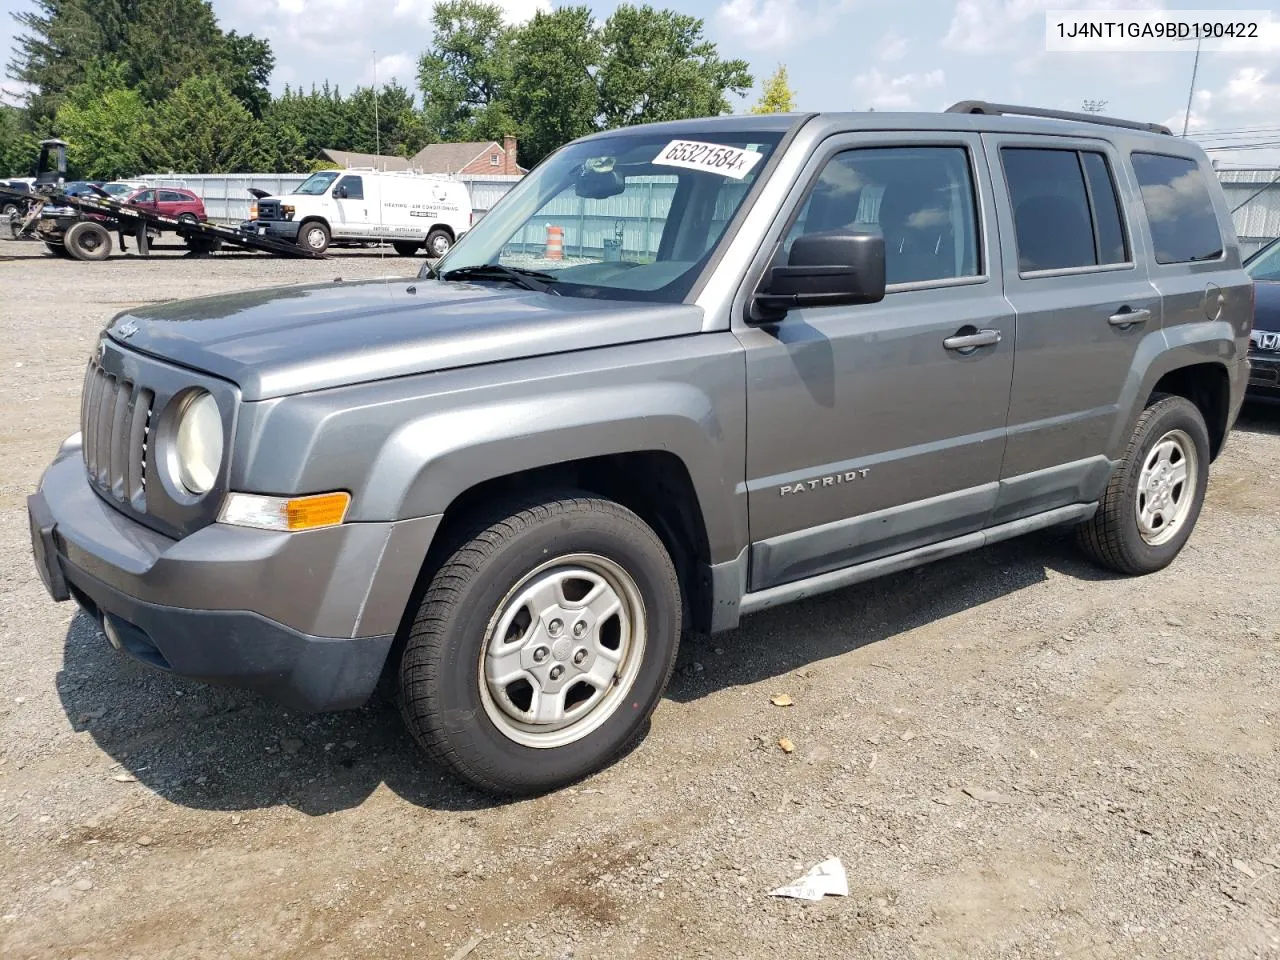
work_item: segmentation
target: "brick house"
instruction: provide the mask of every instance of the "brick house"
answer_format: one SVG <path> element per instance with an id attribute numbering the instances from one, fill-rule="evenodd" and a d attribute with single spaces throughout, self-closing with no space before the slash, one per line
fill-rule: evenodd
<path id="1" fill-rule="evenodd" d="M 432 144 L 425 147 L 411 158 L 383 156 L 328 149 L 322 151 L 323 157 L 343 168 L 368 168 L 390 171 L 412 171 L 424 173 L 482 175 L 522 175 L 528 171 L 517 163 L 517 137 L 505 136 L 502 143 L 495 141 Z"/>

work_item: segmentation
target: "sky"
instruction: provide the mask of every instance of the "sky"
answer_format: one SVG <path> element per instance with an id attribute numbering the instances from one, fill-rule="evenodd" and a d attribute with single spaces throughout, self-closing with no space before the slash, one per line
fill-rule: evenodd
<path id="1" fill-rule="evenodd" d="M 1168 52 L 1045 52 L 1045 10 L 1151 8 L 1268 10 L 1277 22 L 1265 51 L 1205 52 L 1200 56 L 1188 126 L 1207 148 L 1280 142 L 1280 0 L 814 0 L 677 0 L 678 10 L 702 17 L 722 56 L 748 59 L 758 84 L 780 64 L 786 67 L 801 110 L 938 110 L 965 98 L 1079 110 L 1086 99 L 1106 101 L 1106 114 L 1165 123 L 1181 133 L 1192 79 L 1194 47 Z M 373 81 L 394 78 L 413 89 L 417 57 L 431 42 L 431 0 L 212 0 L 221 26 L 269 38 L 277 59 L 273 89 L 331 81 L 346 89 Z M 1280 165 L 1280 149 L 1215 150 L 1210 154 L 1227 165 Z M 511 21 L 520 22 L 553 5 L 554 0 L 499 0 Z M 0 47 L 11 48 L 16 25 L 8 13 L 29 7 L 30 0 L 0 0 Z M 615 2 L 589 3 L 598 18 L 607 17 Z M 735 113 L 747 110 L 757 91 L 733 103 Z M 1 81 L 11 97 L 20 91 L 12 81 Z"/>

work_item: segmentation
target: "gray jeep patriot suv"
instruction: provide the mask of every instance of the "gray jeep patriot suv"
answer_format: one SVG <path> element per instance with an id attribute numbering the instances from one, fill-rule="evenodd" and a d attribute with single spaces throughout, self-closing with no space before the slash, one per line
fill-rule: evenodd
<path id="1" fill-rule="evenodd" d="M 87 369 L 80 433 L 66 441 L 29 502 L 34 557 L 53 598 L 77 600 L 121 652 L 175 674 L 251 687 L 304 710 L 350 708 L 367 700 L 385 667 L 396 671 L 406 724 L 429 754 L 481 789 L 512 794 L 551 790 L 600 769 L 638 737 L 665 690 L 682 633 L 731 630 L 742 615 L 1053 525 L 1076 525 L 1084 551 L 1112 570 L 1141 575 L 1166 567 L 1188 540 L 1247 382 L 1252 296 L 1223 197 L 1202 151 L 1161 127 L 970 102 L 944 113 L 739 116 L 618 129 L 567 144 L 528 175 L 442 261 L 411 279 L 313 284 L 170 304 L 119 315 L 103 333 Z"/>

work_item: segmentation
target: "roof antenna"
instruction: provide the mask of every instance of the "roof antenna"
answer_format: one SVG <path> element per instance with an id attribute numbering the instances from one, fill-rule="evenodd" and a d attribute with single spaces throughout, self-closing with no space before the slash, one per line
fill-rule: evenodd
<path id="1" fill-rule="evenodd" d="M 377 72 L 377 56 L 375 48 L 373 54 L 373 104 L 375 127 L 375 176 L 369 186 L 377 188 L 376 202 L 378 207 L 379 235 L 378 245 L 380 260 L 384 260 L 386 255 L 386 242 L 382 211 L 383 207 L 381 194 L 382 182 L 376 174 L 382 172 L 377 168 L 381 166 L 385 171 L 385 164 L 381 161 L 380 144 L 379 96 Z"/>

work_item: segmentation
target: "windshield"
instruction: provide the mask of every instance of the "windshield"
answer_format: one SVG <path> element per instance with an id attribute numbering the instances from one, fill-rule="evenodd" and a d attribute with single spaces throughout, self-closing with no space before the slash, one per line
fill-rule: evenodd
<path id="1" fill-rule="evenodd" d="M 294 191 L 295 194 L 318 195 L 323 194 L 338 176 L 338 172 L 331 171 L 313 174 Z"/>
<path id="2" fill-rule="evenodd" d="M 108 183 L 102 188 L 109 194 L 114 197 L 125 196 L 131 194 L 136 188 L 127 184 L 115 183 Z"/>
<path id="3" fill-rule="evenodd" d="M 1245 264 L 1245 271 L 1256 281 L 1265 281 L 1280 282 L 1280 239 L 1276 239 L 1261 249 Z"/>
<path id="4" fill-rule="evenodd" d="M 686 296 L 779 140 L 779 132 L 708 132 L 679 140 L 649 131 L 624 132 L 567 146 L 543 162 L 476 224 L 437 266 L 437 275 L 447 278 L 450 271 L 487 265 L 538 271 L 551 281 L 553 293 L 568 296 L 675 302 Z"/>

